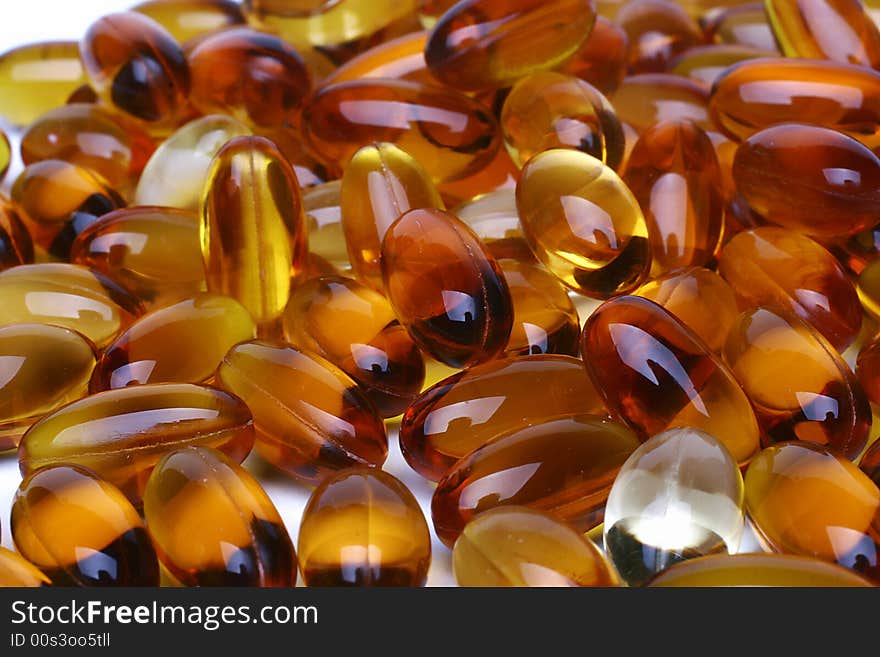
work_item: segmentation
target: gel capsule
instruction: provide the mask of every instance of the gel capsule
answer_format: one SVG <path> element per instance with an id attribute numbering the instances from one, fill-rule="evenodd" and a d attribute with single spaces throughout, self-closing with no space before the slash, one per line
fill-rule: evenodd
<path id="1" fill-rule="evenodd" d="M 40 570 L 17 553 L 0 547 L 0 588 L 11 587 L 15 588 L 50 586 L 52 582 Z"/>
<path id="2" fill-rule="evenodd" d="M 724 8 L 718 11 L 708 12 L 699 19 L 703 30 L 705 39 L 710 42 L 759 48 L 774 53 L 778 53 L 779 49 L 770 24 L 767 15 L 763 2 L 748 2 Z"/>
<path id="3" fill-rule="evenodd" d="M 349 271 L 351 267 L 342 224 L 341 205 L 341 180 L 334 180 L 303 190 L 302 199 L 308 233 L 308 245 L 310 257 L 317 257 L 327 262 L 339 271 Z"/>
<path id="4" fill-rule="evenodd" d="M 637 432 L 642 440 L 667 429 L 688 426 L 703 430 L 721 441 L 739 463 L 746 463 L 759 448 L 759 430 L 752 407 L 730 370 L 693 332 L 662 307 L 641 297 L 623 296 L 604 303 L 587 319 L 582 336 L 581 351 L 587 371 L 612 414 L 622 419 Z"/>
<path id="5" fill-rule="evenodd" d="M 664 72 L 673 58 L 704 40 L 701 31 L 695 20 L 678 4 L 665 0 L 630 0 L 621 7 L 614 20 L 627 34 L 629 43 L 628 52 L 628 68 L 633 73 Z"/>
<path id="6" fill-rule="evenodd" d="M 241 302 L 259 325 L 271 322 L 281 314 L 289 298 L 292 277 L 297 278 L 304 264 L 307 251 L 303 209 L 296 177 L 289 164 L 272 143 L 262 137 L 239 137 L 226 143 L 215 156 L 207 177 L 201 212 L 201 243 L 208 290 L 229 295 Z"/>
<path id="7" fill-rule="evenodd" d="M 487 0 L 464 0 L 451 8 L 437 21 L 426 44 L 425 59 L 430 70 L 441 82 L 458 89 L 475 90 L 508 86 L 519 78 L 538 70 L 551 69 L 573 55 L 590 34 L 595 20 L 595 10 L 588 0 L 506 0 L 502 2 L 491 2 Z"/>
<path id="8" fill-rule="evenodd" d="M 802 440 L 820 444 L 852 460 L 858 456 L 866 444 L 872 421 L 871 410 L 866 396 L 849 367 L 832 346 L 812 327 L 796 317 L 783 314 L 767 308 L 759 308 L 742 314 L 729 333 L 723 352 L 724 359 L 753 403 L 762 433 L 762 445 L 767 445 L 786 440 Z"/>
<path id="9" fill-rule="evenodd" d="M 707 433 L 689 426 L 661 432 L 641 445 L 622 466 L 611 489 L 606 506 L 604 522 L 604 548 L 623 579 L 632 586 L 641 586 L 656 574 L 677 563 L 705 555 L 737 551 L 743 527 L 743 480 L 736 462 L 723 444 Z"/>
<path id="10" fill-rule="evenodd" d="M 651 246 L 652 274 L 656 275 L 681 267 L 706 265 L 712 260 L 721 235 L 724 205 L 721 171 L 713 144 L 703 130 L 689 121 L 669 121 L 656 124 L 641 134 L 629 157 L 624 180 L 643 209 Z"/>
<path id="11" fill-rule="evenodd" d="M 427 173 L 420 163 L 403 150 L 389 143 L 377 143 L 360 149 L 346 166 L 342 182 L 340 202 L 342 226 L 353 272 L 357 278 L 378 290 L 383 290 L 382 275 L 379 260 L 382 241 L 389 228 L 401 215 L 414 208 L 434 208 L 442 210 L 446 208 Z"/>
<path id="12" fill-rule="evenodd" d="M 613 587 L 619 585 L 619 578 L 598 547 L 591 541 L 551 515 L 527 507 L 503 506 L 482 513 L 467 524 L 455 543 L 452 555 L 454 576 L 459 587 Z"/>
<path id="13" fill-rule="evenodd" d="M 0 195 L 0 271 L 19 265 L 34 262 L 34 249 L 31 236 L 12 203 L 4 197 Z"/>
<path id="14" fill-rule="evenodd" d="M 2 180 L 8 170 L 11 159 L 11 148 L 8 137 L 4 131 L 0 128 L 0 182 Z"/>
<path id="15" fill-rule="evenodd" d="M 876 484 L 880 487 L 880 441 L 875 441 L 866 451 L 859 462 L 860 469 Z"/>
<path id="16" fill-rule="evenodd" d="M 721 76 L 730 66 L 749 59 L 773 56 L 772 52 L 748 46 L 732 44 L 712 44 L 714 45 L 699 46 L 690 48 L 674 59 L 670 64 L 669 73 L 689 78 L 702 83 L 710 88 L 717 78 Z"/>
<path id="17" fill-rule="evenodd" d="M 466 223 L 482 241 L 493 256 L 499 259 L 505 258 L 518 260 L 522 262 L 537 262 L 526 241 L 521 228 L 514 189 L 504 188 L 476 197 L 464 202 L 453 209 L 452 213 Z"/>
<path id="18" fill-rule="evenodd" d="M 858 276 L 856 289 L 860 301 L 864 310 L 871 318 L 880 319 L 880 260 L 872 260 L 863 270 Z"/>
<path id="19" fill-rule="evenodd" d="M 79 55 L 79 45 L 73 41 L 48 41 L 28 44 L 12 49 L 0 55 L 0 95 L 3 99 L 0 116 L 14 124 L 21 126 L 28 125 L 47 111 L 64 105 L 69 95 L 87 81 Z"/>
<path id="20" fill-rule="evenodd" d="M 880 221 L 880 158 L 859 141 L 831 129 L 801 124 L 783 124 L 770 127 L 753 135 L 738 146 L 733 164 L 733 178 L 737 189 L 752 209 L 770 222 L 810 235 L 828 238 L 853 234 L 871 227 Z"/>
<path id="21" fill-rule="evenodd" d="M 639 135 L 660 121 L 677 121 L 688 120 L 705 130 L 713 129 L 708 110 L 709 94 L 703 85 L 695 81 L 676 75 L 657 73 L 628 76 L 610 98 L 619 120 L 630 127 Z"/>
<path id="22" fill-rule="evenodd" d="M 256 451 L 271 464 L 303 481 L 317 483 L 338 470 L 358 465 L 380 468 L 387 456 L 387 439 L 384 425 L 372 403 L 352 379 L 333 364 L 319 356 L 292 346 L 254 341 L 239 344 L 230 350 L 219 367 L 216 376 L 218 384 L 244 401 L 253 413 L 257 436 Z"/>
<path id="23" fill-rule="evenodd" d="M 599 524 L 609 490 L 619 468 L 638 446 L 638 440 L 634 433 L 621 424 L 593 415 L 579 415 L 563 418 L 550 419 L 496 437 L 458 461 L 439 483 L 432 498 L 432 515 L 437 537 L 450 547 L 468 523 L 480 513 L 504 505 L 522 505 L 547 512 L 583 532 Z"/>
<path id="24" fill-rule="evenodd" d="M 649 299 L 666 309 L 705 342 L 714 353 L 720 351 L 731 327 L 737 319 L 738 312 L 736 299 L 732 290 L 725 280 L 714 271 L 700 267 L 693 267 L 671 271 L 648 282 L 636 290 L 633 294 Z"/>
<path id="25" fill-rule="evenodd" d="M 100 478 L 89 470 L 72 464 L 48 466 L 24 477 L 14 497 L 11 514 L 12 534 L 18 551 L 44 573 L 57 586 L 159 586 L 159 567 L 156 554 L 138 513 L 118 488 Z"/>
<path id="26" fill-rule="evenodd" d="M 324 80 L 323 85 L 366 78 L 389 78 L 407 80 L 427 84 L 436 84 L 436 80 L 427 68 L 424 57 L 424 51 L 428 33 L 423 31 L 409 33 L 397 38 L 377 45 L 348 61 L 333 72 Z"/>
<path id="27" fill-rule="evenodd" d="M 190 86 L 190 73 L 186 58 L 178 43 L 161 25 L 145 15 L 134 12 L 121 12 L 104 16 L 93 23 L 86 32 L 80 44 L 80 55 L 91 85 L 102 97 L 119 110 L 155 126 L 172 125 L 185 114 Z"/>
<path id="28" fill-rule="evenodd" d="M 586 153 L 568 149 L 553 149 L 539 154 L 526 163 L 516 189 L 517 206 L 524 234 L 532 250 L 541 262 L 567 286 L 580 294 L 595 298 L 605 298 L 630 291 L 638 286 L 648 274 L 650 259 L 647 230 L 644 217 L 637 201 L 624 183 L 611 168 Z"/>
<path id="29" fill-rule="evenodd" d="M 864 391 L 871 402 L 880 405 L 880 340 L 876 337 L 862 347 L 857 357 L 855 373 Z"/>
<path id="30" fill-rule="evenodd" d="M 308 586 L 424 586 L 431 561 L 431 540 L 427 524 L 415 497 L 401 482 L 391 475 L 380 470 L 358 468 L 339 473 L 326 480 L 314 490 L 305 509 L 299 531 L 298 548 L 304 583 Z"/>
<path id="31" fill-rule="evenodd" d="M 0 440 L 0 451 L 16 447 L 22 434 L 35 421 L 65 404 L 84 396 L 87 392 L 87 383 L 94 367 L 96 358 L 94 348 L 88 340 L 72 330 L 56 326 L 36 324 L 16 324 L 0 328 Z"/>
<path id="32" fill-rule="evenodd" d="M 559 72 L 582 79 L 595 87 L 604 94 L 612 93 L 622 83 L 627 71 L 628 38 L 626 33 L 615 23 L 600 15 L 596 17 L 593 30 L 572 57 L 558 67 Z"/>
<path id="33" fill-rule="evenodd" d="M 420 352 L 406 331 L 398 322 L 388 301 L 377 292 L 353 280 L 337 276 L 325 276 L 313 279 L 296 288 L 282 318 L 284 335 L 288 341 L 322 356 L 340 368 L 360 385 L 384 418 L 401 414 L 419 393 L 425 379 L 425 365 Z"/>
<path id="34" fill-rule="evenodd" d="M 504 350 L 512 329 L 513 308 L 509 290 L 498 264 L 472 231 L 460 220 L 439 210 L 413 210 L 405 214 L 390 227 L 382 244 L 380 260 L 385 288 L 396 315 L 419 347 L 438 360 L 453 367 L 468 367 L 493 358 Z"/>
<path id="35" fill-rule="evenodd" d="M 500 144 L 500 136 L 494 116 L 477 101 L 453 91 L 403 80 L 383 79 L 365 79 L 332 84 L 317 91 L 306 104 L 303 110 L 304 137 L 311 150 L 329 165 L 340 171 L 359 149 L 374 142 L 391 142 L 403 149 L 424 166 L 435 182 L 458 179 L 478 171 L 491 161 Z"/>
<path id="36" fill-rule="evenodd" d="M 103 275 L 81 266 L 59 263 L 26 265 L 11 268 L 0 273 L 0 325 L 27 323 L 53 324 L 77 331 L 100 347 L 106 345 L 120 331 L 130 324 L 144 310 L 139 302 Z"/>
<path id="37" fill-rule="evenodd" d="M 745 474 L 745 501 L 747 510 L 762 539 L 775 551 L 815 557 L 847 567 L 875 582 L 880 582 L 880 545 L 877 538 L 880 527 L 880 489 L 854 464 L 812 443 L 790 442 L 769 447 L 754 458 Z"/>
<path id="38" fill-rule="evenodd" d="M 297 118 L 301 104 L 311 88 L 310 75 L 302 58 L 296 50 L 274 35 L 242 27 L 219 32 L 203 38 L 188 56 L 192 80 L 191 103 L 204 114 L 226 113 L 241 121 L 258 126 L 275 127 Z"/>
<path id="39" fill-rule="evenodd" d="M 744 231 L 736 235 L 726 244 L 719 257 L 718 271 L 732 287 L 741 308 L 753 308 L 757 306 L 777 306 L 795 314 L 818 330 L 838 351 L 843 351 L 857 337 L 862 321 L 862 312 L 856 292 L 842 267 L 828 251 L 809 238 L 793 231 L 775 227 L 761 227 Z"/>
<path id="40" fill-rule="evenodd" d="M 875 585 L 845 568 L 809 557 L 777 554 L 720 554 L 693 559 L 676 565 L 658 574 L 648 583 L 648 587 L 810 587 L 871 587 Z"/>
<path id="41" fill-rule="evenodd" d="M 131 7 L 131 10 L 145 15 L 160 24 L 181 44 L 197 37 L 246 23 L 240 3 L 232 0 L 170 0 L 148 0 Z"/>
<path id="42" fill-rule="evenodd" d="M 194 296 L 206 288 L 199 239 L 199 218 L 194 212 L 166 207 L 136 206 L 114 211 L 104 215 L 78 235 L 71 248 L 70 261 L 90 268 L 107 276 L 118 282 L 152 308 L 166 306 Z"/>
<path id="43" fill-rule="evenodd" d="M 432 481 L 440 480 L 459 459 L 487 443 L 498 434 L 511 432 L 552 417 L 582 413 L 602 415 L 606 412 L 598 393 L 587 376 L 579 359 L 561 355 L 537 355 L 494 360 L 452 375 L 424 391 L 409 407 L 402 418 L 399 434 L 401 452 L 409 465 L 422 476 Z"/>
<path id="44" fill-rule="evenodd" d="M 240 586 L 281 587 L 294 586 L 297 578 L 297 561 L 294 547 L 276 507 L 255 478 L 240 465 L 221 452 L 205 447 L 188 447 L 166 454 L 152 471 L 144 493 L 144 515 L 148 531 L 161 561 L 180 582 L 189 586 Z"/>
<path id="45" fill-rule="evenodd" d="M 539 72 L 520 79 L 509 92 L 502 108 L 500 122 L 505 143 L 514 162 L 520 167 L 535 154 L 551 148 L 565 147 L 583 151 L 597 158 L 613 169 L 619 166 L 623 158 L 624 140 L 623 130 L 611 104 L 600 92 L 585 81 L 555 72 Z"/>
<path id="46" fill-rule="evenodd" d="M 140 318 L 103 350 L 90 382 L 91 393 L 133 385 L 153 383 L 198 383 L 210 379 L 226 353 L 236 344 L 256 337 L 256 325 L 247 310 L 233 298 L 211 293 L 205 293 L 152 312 Z"/>
<path id="47" fill-rule="evenodd" d="M 169 451 L 190 445 L 218 448 L 237 461 L 243 460 L 251 450 L 254 438 L 252 414 L 241 400 L 220 390 L 189 384 L 156 384 L 107 391 L 76 401 L 45 417 L 32 426 L 23 438 L 18 452 L 20 468 L 25 476 L 47 465 L 62 462 L 90 468 L 109 482 L 115 484 L 133 501 L 139 501 L 152 468 Z"/>

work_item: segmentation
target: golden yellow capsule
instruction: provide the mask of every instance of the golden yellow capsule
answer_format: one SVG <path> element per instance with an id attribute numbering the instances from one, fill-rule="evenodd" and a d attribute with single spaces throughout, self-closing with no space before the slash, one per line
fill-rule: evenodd
<path id="1" fill-rule="evenodd" d="M 308 236 L 308 246 L 310 257 L 316 256 L 341 272 L 349 272 L 351 268 L 342 222 L 341 205 L 341 180 L 335 180 L 304 189 L 302 197 Z"/>
<path id="2" fill-rule="evenodd" d="M 519 218 L 516 202 L 515 190 L 511 188 L 504 188 L 475 197 L 463 202 L 452 210 L 452 214 L 466 223 L 482 241 L 493 255 L 499 259 L 508 258 L 526 262 L 537 262 L 524 237 Z"/>
<path id="3" fill-rule="evenodd" d="M 880 321 L 880 260 L 874 260 L 867 265 L 858 277 L 856 289 L 858 297 L 865 312 L 876 320 Z"/>
<path id="4" fill-rule="evenodd" d="M 131 10 L 148 16 L 165 28 L 181 45 L 196 37 L 245 23 L 241 5 L 233 0 L 154 0 L 148 0 L 131 7 Z"/>
<path id="5" fill-rule="evenodd" d="M 0 546 L 0 588 L 9 587 L 38 587 L 51 585 L 51 581 L 35 566 L 18 554 Z"/>
<path id="6" fill-rule="evenodd" d="M 201 212 L 201 244 L 208 290 L 229 295 L 241 302 L 259 324 L 269 323 L 280 315 L 289 299 L 291 280 L 300 274 L 306 259 L 306 232 L 300 192 L 296 177 L 287 161 L 271 142 L 262 137 L 236 137 L 221 148 L 213 160 L 204 191 Z"/>

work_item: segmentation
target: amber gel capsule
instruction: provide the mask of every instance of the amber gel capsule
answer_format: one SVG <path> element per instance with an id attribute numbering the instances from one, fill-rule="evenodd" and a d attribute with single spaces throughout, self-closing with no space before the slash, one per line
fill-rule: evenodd
<path id="1" fill-rule="evenodd" d="M 16 552 L 0 547 L 0 588 L 11 587 L 30 587 L 51 586 L 51 581 L 41 571 Z"/>
<path id="2" fill-rule="evenodd" d="M 13 205 L 8 199 L 0 194 L 0 271 L 19 265 L 34 262 L 34 250 L 32 237 Z"/>
<path id="3" fill-rule="evenodd" d="M 208 290 L 225 294 L 239 300 L 259 325 L 277 319 L 289 299 L 291 279 L 300 273 L 306 257 L 306 236 L 301 198 L 297 179 L 289 164 L 272 143 L 263 138 L 246 136 L 232 139 L 215 156 L 208 174 L 201 207 L 201 244 Z"/>
<path id="4" fill-rule="evenodd" d="M 144 513 L 147 529 L 162 562 L 181 583 L 191 586 L 245 586 L 278 587 L 294 586 L 297 578 L 297 562 L 294 547 L 276 507 L 255 478 L 244 468 L 221 452 L 209 448 L 189 447 L 169 453 L 157 464 L 149 478 L 144 494 Z"/>
<path id="5" fill-rule="evenodd" d="M 866 451 L 859 462 L 860 469 L 876 484 L 880 487 L 880 441 L 875 441 Z"/>
<path id="6" fill-rule="evenodd" d="M 431 560 L 431 540 L 427 524 L 416 499 L 404 484 L 391 475 L 380 470 L 353 468 L 337 474 L 325 481 L 314 490 L 304 511 L 298 538 L 298 550 L 304 582 L 307 586 L 424 586 Z"/>
<path id="7" fill-rule="evenodd" d="M 451 215 L 438 210 L 418 209 L 406 213 L 390 227 L 382 244 L 380 260 L 385 288 L 396 315 L 418 346 L 438 360 L 453 367 L 468 367 L 493 358 L 505 348 L 512 329 L 513 308 L 509 290 L 498 264 L 478 238 L 462 221 Z"/>
<path id="8" fill-rule="evenodd" d="M 12 534 L 18 551 L 51 579 L 55 586 L 159 586 L 159 568 L 156 554 L 139 514 L 118 488 L 103 480 L 90 470 L 74 465 L 51 465 L 25 477 L 14 496 L 11 515 Z"/>
<path id="9" fill-rule="evenodd" d="M 880 404 L 880 340 L 876 337 L 862 347 L 857 358 L 855 371 L 858 379 L 863 389 L 871 401 L 876 404 Z"/>

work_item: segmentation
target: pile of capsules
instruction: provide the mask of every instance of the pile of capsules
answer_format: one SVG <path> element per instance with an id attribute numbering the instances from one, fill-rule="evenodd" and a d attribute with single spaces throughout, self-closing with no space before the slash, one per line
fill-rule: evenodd
<path id="1" fill-rule="evenodd" d="M 80 41 L 31 44 L 0 56 L 0 117 L 18 130 L 22 166 L 0 208 L 0 449 L 16 450 L 22 477 L 9 520 L 16 551 L 0 550 L 0 585 L 112 585 L 424 585 L 431 561 L 431 530 L 450 549 L 456 582 L 465 586 L 771 585 L 862 586 L 880 583 L 880 441 L 872 444 L 872 406 L 880 397 L 880 103 L 880 36 L 871 6 L 856 0 L 627 0 L 247 0 L 153 0 L 95 21 Z M 259 480 L 240 464 L 252 451 L 299 486 L 313 486 L 295 545 Z M 427 520 L 410 489 L 384 470 L 390 430 L 410 468 L 436 486 Z M 753 527 L 763 552 L 737 554 L 744 527 Z"/>

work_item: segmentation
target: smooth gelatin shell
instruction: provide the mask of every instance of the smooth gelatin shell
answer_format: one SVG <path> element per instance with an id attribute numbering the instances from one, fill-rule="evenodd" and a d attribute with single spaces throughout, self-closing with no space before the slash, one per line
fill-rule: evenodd
<path id="1" fill-rule="evenodd" d="M 0 588 L 15 587 L 16 588 L 50 586 L 51 582 L 39 569 L 18 554 L 5 548 L 0 547 Z"/>
<path id="2" fill-rule="evenodd" d="M 619 578 L 598 547 L 581 534 L 547 514 L 524 507 L 505 506 L 485 511 L 467 525 L 455 543 L 452 554 L 452 567 L 458 587 L 613 587 L 619 585 Z"/>
<path id="3" fill-rule="evenodd" d="M 641 297 L 623 296 L 604 303 L 587 320 L 582 334 L 581 351 L 588 373 L 613 416 L 620 417 L 644 440 L 667 429 L 688 426 L 702 430 L 718 439 L 731 453 L 738 463 L 747 463 L 759 448 L 759 430 L 751 404 L 727 366 L 695 334 L 661 306 Z"/>
<path id="4" fill-rule="evenodd" d="M 31 236 L 11 202 L 4 197 L 0 195 L 0 271 L 16 266 L 33 262 L 34 258 L 34 248 Z"/>
<path id="5" fill-rule="evenodd" d="M 862 348 L 859 353 L 857 358 L 855 372 L 860 383 L 869 400 L 875 404 L 880 404 L 880 342 L 875 338 Z"/>
<path id="6" fill-rule="evenodd" d="M 358 468 L 337 474 L 320 485 L 313 492 L 305 509 L 299 531 L 298 548 L 304 583 L 308 586 L 424 586 L 431 561 L 431 539 L 426 521 L 415 497 L 400 481 L 383 471 Z"/>
<path id="7" fill-rule="evenodd" d="M 876 484 L 880 487 L 880 442 L 876 441 L 866 450 L 859 463 L 860 469 Z"/>
<path id="8" fill-rule="evenodd" d="M 87 469 L 68 464 L 43 468 L 25 477 L 13 498 L 11 517 L 12 533 L 18 551 L 49 577 L 55 586 L 159 586 L 159 568 L 156 554 L 137 512 L 118 488 L 103 480 Z"/>
<path id="9" fill-rule="evenodd" d="M 559 72 L 582 79 L 595 87 L 604 94 L 612 93 L 623 81 L 627 72 L 627 61 L 628 39 L 627 34 L 615 23 L 599 15 L 589 36 L 572 56 L 557 68 Z"/>
<path id="10" fill-rule="evenodd" d="M 688 78 L 704 84 L 708 89 L 731 66 L 745 60 L 773 56 L 773 52 L 750 46 L 718 43 L 690 48 L 672 61 L 670 72 L 676 75 Z"/>
<path id="11" fill-rule="evenodd" d="M 567 286 L 580 294 L 594 298 L 605 298 L 630 291 L 642 283 L 651 266 L 647 231 L 644 217 L 636 199 L 614 171 L 595 158 L 583 152 L 567 149 L 553 149 L 539 154 L 526 163 L 516 189 L 517 206 L 524 234 L 532 250 L 541 262 Z"/>
<path id="12" fill-rule="evenodd" d="M 169 453 L 154 468 L 144 492 L 144 514 L 148 531 L 162 562 L 181 583 L 190 586 L 220 586 L 283 587 L 294 586 L 297 578 L 297 562 L 294 547 L 276 507 L 255 478 L 239 464 L 213 449 L 190 447 Z"/>
<path id="13" fill-rule="evenodd" d="M 164 27 L 182 45 L 193 38 L 246 23 L 240 2 L 232 0 L 177 0 L 170 2 L 163 0 L 148 0 L 131 7 L 131 11 L 146 15 Z"/>
<path id="14" fill-rule="evenodd" d="M 427 68 L 424 57 L 424 53 L 428 32 L 419 31 L 405 34 L 399 37 L 376 45 L 346 62 L 330 74 L 323 82 L 324 86 L 340 82 L 368 78 L 393 78 L 429 84 L 436 84 L 436 80 Z"/>
<path id="15" fill-rule="evenodd" d="M 317 483 L 339 470 L 355 466 L 380 468 L 387 457 L 387 439 L 384 425 L 374 406 L 354 381 L 333 364 L 317 355 L 292 346 L 254 341 L 240 344 L 230 350 L 219 367 L 216 376 L 218 384 L 244 401 L 253 413 L 257 437 L 256 450 L 270 463 L 302 481 Z"/>
<path id="16" fill-rule="evenodd" d="M 858 276 L 856 290 L 863 309 L 867 315 L 876 320 L 880 318 L 880 260 L 871 260 Z"/>
<path id="17" fill-rule="evenodd" d="M 664 0 L 631 0 L 623 5 L 614 18 L 615 22 L 627 33 L 629 44 L 627 56 L 629 70 L 634 73 L 664 72 L 675 57 L 703 41 L 703 35 L 696 21 L 677 3 Z"/>
<path id="18" fill-rule="evenodd" d="M 628 76 L 610 98 L 612 104 L 621 123 L 630 126 L 637 134 L 641 134 L 654 125 L 662 121 L 677 121 L 688 120 L 706 131 L 714 129 L 709 114 L 709 92 L 700 83 L 681 76 L 661 73 L 647 73 Z"/>
<path id="19" fill-rule="evenodd" d="M 642 585 L 654 575 L 679 562 L 713 553 L 734 552 L 738 549 L 743 526 L 743 480 L 736 462 L 723 444 L 707 433 L 690 427 L 681 427 L 657 434 L 641 445 L 622 466 L 611 489 L 605 509 L 604 526 L 605 549 L 621 576 L 632 586 Z"/>
<path id="20" fill-rule="evenodd" d="M 131 500 L 140 501 L 150 470 L 169 451 L 190 445 L 215 447 L 240 462 L 249 454 L 254 440 L 252 414 L 241 400 L 221 390 L 190 384 L 154 384 L 107 391 L 74 402 L 45 417 L 32 426 L 22 439 L 18 453 L 20 469 L 25 476 L 48 464 L 67 463 L 87 467 L 121 489 Z"/>
<path id="21" fill-rule="evenodd" d="M 341 272 L 351 271 L 351 267 L 341 219 L 341 180 L 337 180 L 319 184 L 304 190 L 302 198 L 308 235 L 309 258 L 316 257 L 327 262 Z"/>
<path id="22" fill-rule="evenodd" d="M 537 263 L 535 257 L 528 245 L 523 234 L 516 204 L 515 188 L 503 188 L 478 196 L 463 202 L 452 210 L 452 214 L 464 221 L 482 241 L 493 255 L 499 259 L 514 259 L 523 262 Z"/>
<path id="23" fill-rule="evenodd" d="M 435 77 L 446 85 L 463 90 L 474 90 L 505 87 L 531 72 L 553 68 L 571 56 L 589 35 L 595 21 L 595 10 L 588 0 L 504 0 L 500 2 L 487 2 L 483 0 L 463 0 L 444 13 L 432 30 L 425 49 L 425 61 Z"/>

